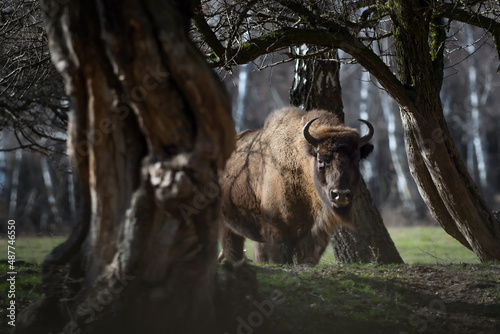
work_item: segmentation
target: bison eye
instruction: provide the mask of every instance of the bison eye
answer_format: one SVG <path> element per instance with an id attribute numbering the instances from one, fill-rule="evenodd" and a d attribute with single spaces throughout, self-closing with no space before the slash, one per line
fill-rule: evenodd
<path id="1" fill-rule="evenodd" d="M 318 162 L 318 167 L 320 170 L 324 170 L 327 165 L 331 162 L 331 159 L 320 159 L 319 156 L 317 160 Z"/>

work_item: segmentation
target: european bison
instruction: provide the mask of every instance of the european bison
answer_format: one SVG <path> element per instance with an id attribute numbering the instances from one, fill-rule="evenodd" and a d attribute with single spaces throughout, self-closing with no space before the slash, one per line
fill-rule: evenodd
<path id="1" fill-rule="evenodd" d="M 298 263 L 309 263 L 316 264 L 324 251 L 333 232 L 341 225 L 352 227 L 352 199 L 360 178 L 359 161 L 369 155 L 374 147 L 369 142 L 374 133 L 373 127 L 368 121 L 360 120 L 368 126 L 370 132 L 361 138 L 357 131 L 342 124 L 335 115 L 324 110 L 314 110 L 307 113 L 298 108 L 288 107 L 276 111 L 269 115 L 262 129 L 246 131 L 237 136 L 237 147 L 227 164 L 219 179 L 222 191 L 221 209 L 222 213 L 221 239 L 223 250 L 222 256 L 231 261 L 243 259 L 244 238 L 255 241 L 255 262 L 293 263 L 294 254 Z"/>

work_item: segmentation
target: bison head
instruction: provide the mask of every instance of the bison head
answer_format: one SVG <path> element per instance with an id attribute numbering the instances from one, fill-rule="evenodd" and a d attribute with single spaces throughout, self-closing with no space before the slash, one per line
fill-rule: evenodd
<path id="1" fill-rule="evenodd" d="M 338 214 L 348 219 L 351 217 L 351 209 L 353 197 L 358 185 L 360 176 L 359 165 L 360 160 L 366 158 L 372 151 L 374 147 L 369 142 L 373 135 L 374 131 L 373 126 L 367 121 L 358 119 L 369 127 L 369 133 L 362 137 L 353 129 L 340 125 L 333 126 L 320 122 L 314 137 L 309 131 L 311 124 L 319 118 L 314 118 L 307 122 L 303 128 L 302 132 L 307 144 L 306 149 L 307 153 L 315 158 L 315 184 L 319 195 L 325 203 Z"/>

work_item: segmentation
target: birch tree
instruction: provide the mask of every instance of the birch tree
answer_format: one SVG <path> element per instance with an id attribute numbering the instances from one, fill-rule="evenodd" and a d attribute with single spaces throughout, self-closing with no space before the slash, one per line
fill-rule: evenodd
<path id="1" fill-rule="evenodd" d="M 12 177 L 10 187 L 9 205 L 8 209 L 9 217 L 15 217 L 17 210 L 18 197 L 19 183 L 20 173 L 22 158 L 23 154 L 21 150 L 17 150 L 14 157 L 12 173 Z"/>
<path id="2" fill-rule="evenodd" d="M 409 166 L 405 154 L 404 140 L 402 132 L 402 126 L 398 114 L 398 107 L 390 98 L 387 94 L 381 94 L 380 99 L 388 134 L 389 147 L 391 158 L 396 174 L 396 187 L 404 209 L 405 213 L 417 216 L 422 216 L 425 211 L 425 206 L 418 192 L 416 185 L 409 172 Z"/>
<path id="3" fill-rule="evenodd" d="M 489 180 L 488 173 L 488 167 L 487 154 L 485 146 L 486 140 L 486 132 L 482 131 L 484 126 L 480 112 L 480 108 L 484 105 L 484 101 L 487 94 L 487 88 L 482 97 L 479 88 L 478 68 L 475 57 L 468 57 L 468 85 L 470 109 L 470 113 L 468 121 L 469 137 L 467 155 L 467 165 L 469 170 L 480 187 L 483 191 L 487 189 Z M 467 45 L 466 49 L 470 56 L 476 52 L 476 39 L 474 33 L 475 29 L 472 27 L 466 27 Z"/>
<path id="4" fill-rule="evenodd" d="M 332 236 L 331 243 L 335 257 L 341 263 L 399 263 L 403 262 L 384 224 L 381 216 L 370 195 L 365 182 L 362 177 L 353 201 L 353 219 L 356 230 L 352 231 L 342 228 Z M 306 110 L 319 109 L 329 110 L 343 120 L 344 116 L 340 80 L 340 64 L 336 50 L 304 59 L 300 59 L 296 61 L 294 82 L 291 91 L 291 103 Z M 364 119 L 369 119 L 367 112 Z M 300 52 L 306 51 L 303 46 Z"/>

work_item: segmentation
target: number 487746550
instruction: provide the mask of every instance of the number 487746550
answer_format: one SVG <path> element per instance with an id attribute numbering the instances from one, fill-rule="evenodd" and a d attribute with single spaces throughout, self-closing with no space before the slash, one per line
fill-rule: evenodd
<path id="1" fill-rule="evenodd" d="M 8 255 L 8 260 L 9 268 L 10 270 L 14 270 L 15 258 L 16 260 L 15 253 L 15 248 L 14 246 L 16 237 L 15 228 L 15 221 L 13 220 L 9 220 L 8 223 Z"/>

